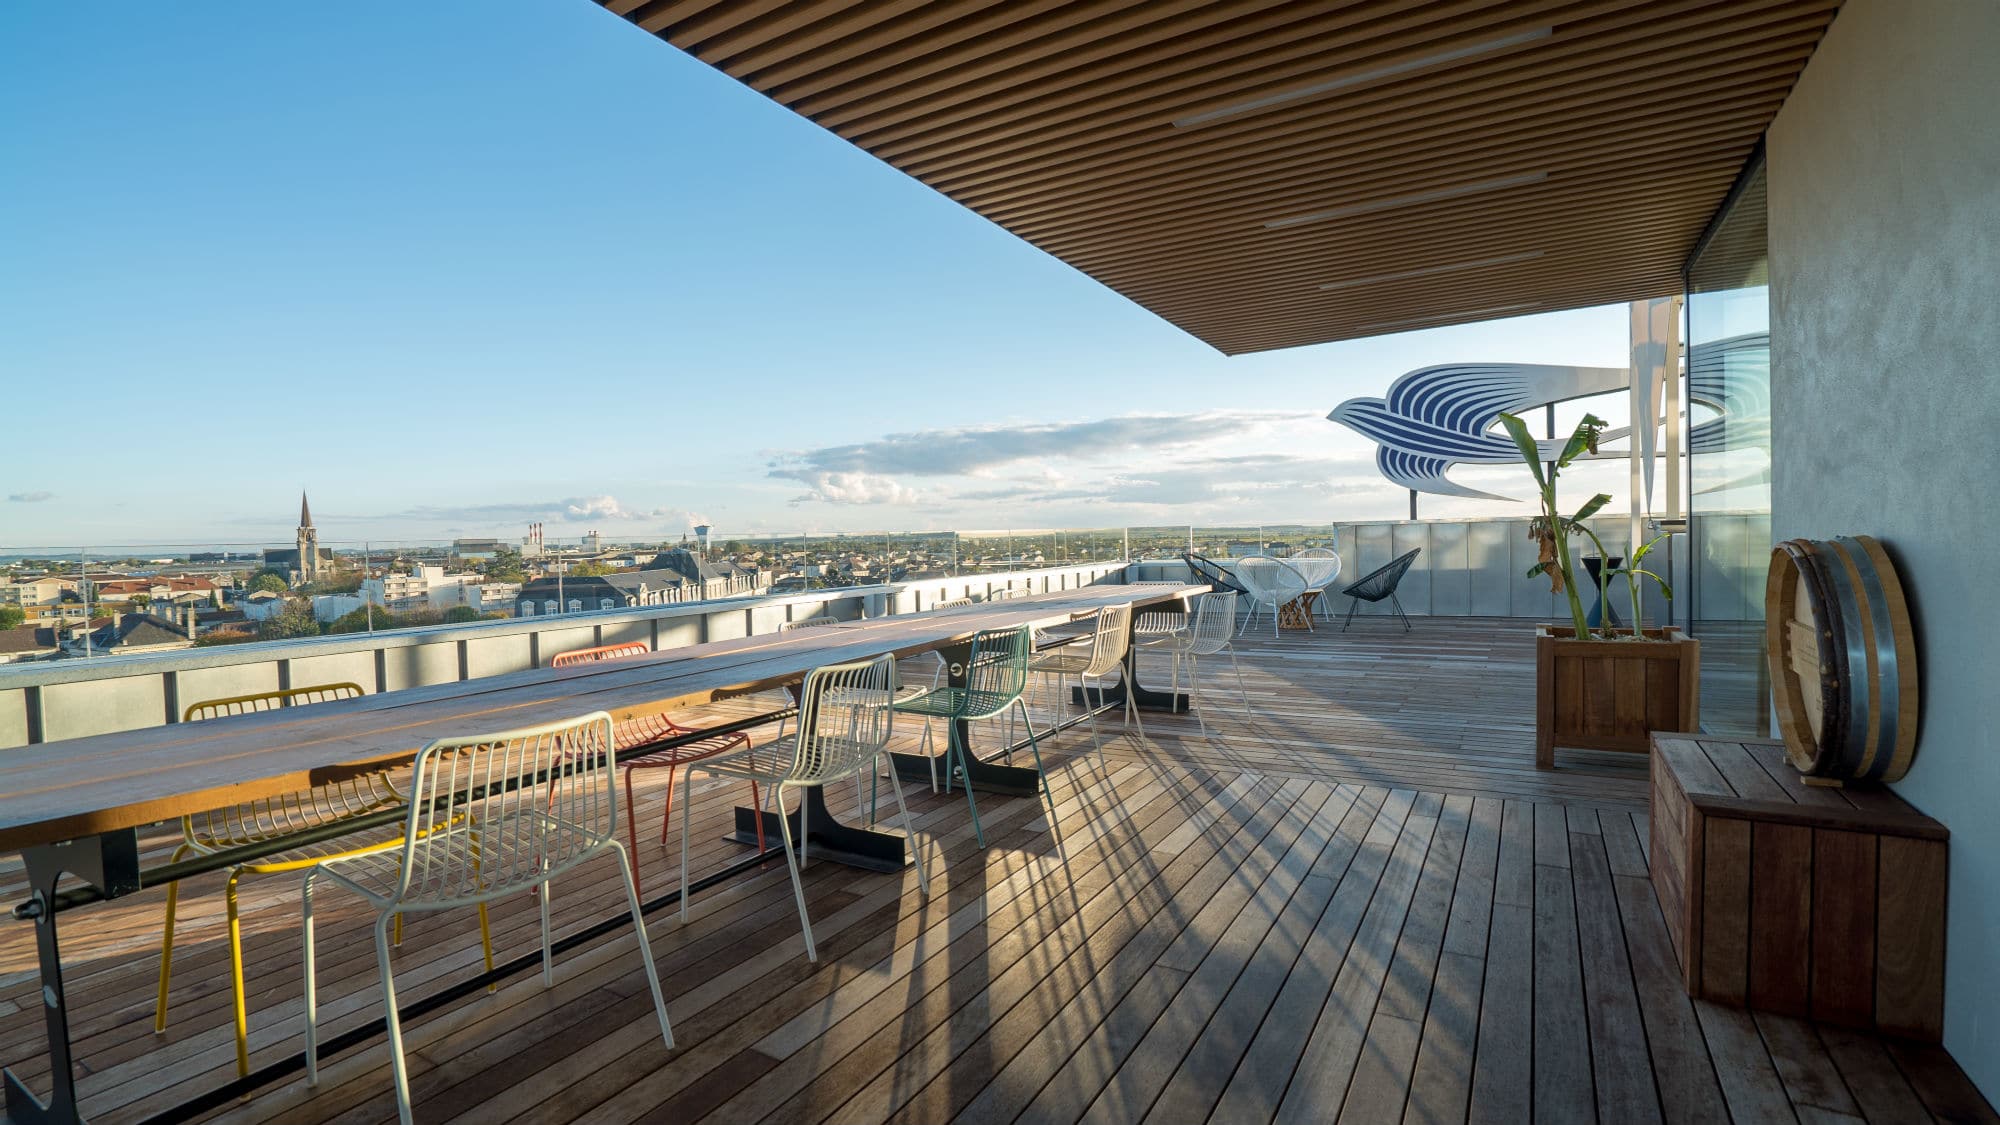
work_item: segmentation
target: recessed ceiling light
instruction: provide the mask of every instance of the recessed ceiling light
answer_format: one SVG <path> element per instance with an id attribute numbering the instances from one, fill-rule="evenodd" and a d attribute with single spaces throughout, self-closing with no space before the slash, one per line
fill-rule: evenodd
<path id="1" fill-rule="evenodd" d="M 1363 325 L 1353 331 L 1360 332 L 1435 324 L 1451 321 L 1462 322 L 1485 318 L 1504 313 L 1540 309 L 1540 302 L 1528 302 L 1450 313 Z"/>
<path id="2" fill-rule="evenodd" d="M 1544 256 L 1544 251 L 1532 251 L 1471 261 L 1340 281 L 1319 286 L 1321 291 L 1338 290 L 1395 281 L 1413 279 L 1533 260 Z"/>
<path id="3" fill-rule="evenodd" d="M 1266 222 L 1262 225 L 1267 229 L 1279 229 L 1415 204 L 1431 202 L 1543 182 L 1549 178 L 1547 172 L 1537 172 L 1356 204 Z"/>
<path id="4" fill-rule="evenodd" d="M 1552 27 L 1541 27 L 1407 61 L 1385 65 L 1351 73 L 1323 82 L 1176 119 L 1172 123 L 1175 128 L 1190 128 L 1283 105 L 1300 100 L 1430 67 L 1458 61 L 1551 37 Z"/>

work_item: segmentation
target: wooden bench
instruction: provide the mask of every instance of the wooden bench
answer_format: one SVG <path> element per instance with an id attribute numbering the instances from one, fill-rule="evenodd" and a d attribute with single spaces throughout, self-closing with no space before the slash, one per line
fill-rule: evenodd
<path id="1" fill-rule="evenodd" d="M 1942 1032 L 1948 831 L 1886 789 L 1809 787 L 1787 762 L 1780 742 L 1655 733 L 1651 753 L 1650 872 L 1689 995 L 1937 1042 Z"/>

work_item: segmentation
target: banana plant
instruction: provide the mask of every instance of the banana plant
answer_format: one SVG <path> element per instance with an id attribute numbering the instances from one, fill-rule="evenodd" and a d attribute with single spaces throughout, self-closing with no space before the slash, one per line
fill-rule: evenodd
<path id="1" fill-rule="evenodd" d="M 1557 458 L 1544 469 L 1542 453 L 1523 419 L 1503 411 L 1498 418 L 1520 451 L 1537 484 L 1541 514 L 1530 520 L 1529 537 L 1539 545 L 1539 560 L 1527 573 L 1527 577 L 1548 576 L 1554 593 L 1566 595 L 1576 637 L 1584 640 L 1593 636 L 1576 587 L 1568 542 L 1568 532 L 1578 531 L 1597 543 L 1596 535 L 1583 523 L 1611 500 L 1608 494 L 1598 493 L 1568 517 L 1562 514 L 1557 505 L 1558 474 L 1586 451 L 1595 455 L 1606 421 L 1592 414 L 1586 414 L 1571 434 Z M 1599 600 L 1603 598 L 1602 573 L 1598 579 Z"/>
<path id="2" fill-rule="evenodd" d="M 1657 546 L 1671 539 L 1670 533 L 1664 533 L 1635 548 L 1622 571 L 1626 579 L 1631 601 L 1634 637 L 1644 637 L 1643 604 L 1639 577 L 1649 578 L 1658 585 L 1665 600 L 1670 604 L 1674 596 L 1671 586 L 1657 573 L 1644 569 L 1640 565 L 1648 554 Z"/>

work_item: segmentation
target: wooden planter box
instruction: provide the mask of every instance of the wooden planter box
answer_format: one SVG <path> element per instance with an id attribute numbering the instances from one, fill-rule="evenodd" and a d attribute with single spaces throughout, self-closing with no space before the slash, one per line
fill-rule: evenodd
<path id="1" fill-rule="evenodd" d="M 1922 815 L 1886 789 L 1808 787 L 1785 759 L 1783 743 L 1671 734 L 1655 735 L 1652 762 L 1649 869 L 1689 995 L 1935 1042 L 1942 1029 L 1948 833 L 1941 823 Z"/>
<path id="2" fill-rule="evenodd" d="M 1672 626 L 1645 631 L 1657 641 L 1575 640 L 1573 626 L 1538 625 L 1536 645 L 1537 679 L 1536 767 L 1551 769 L 1556 746 L 1647 753 L 1651 731 L 1699 730 L 1699 643 Z"/>

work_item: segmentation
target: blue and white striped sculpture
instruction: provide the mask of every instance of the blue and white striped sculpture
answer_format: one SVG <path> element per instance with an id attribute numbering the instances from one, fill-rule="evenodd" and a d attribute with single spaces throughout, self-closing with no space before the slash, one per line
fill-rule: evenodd
<path id="1" fill-rule="evenodd" d="M 1342 402 L 1328 416 L 1378 443 L 1377 465 L 1387 479 L 1404 487 L 1431 494 L 1509 500 L 1449 480 L 1448 471 L 1458 464 L 1514 464 L 1521 453 L 1496 425 L 1501 412 L 1519 414 L 1552 404 L 1629 389 L 1629 369 L 1500 363 L 1435 365 L 1411 371 L 1393 381 L 1385 398 L 1359 397 Z M 1699 345 L 1693 349 L 1688 396 L 1720 415 L 1693 428 L 1689 435 L 1689 452 L 1704 452 L 1746 443 L 1758 427 L 1768 429 L 1768 334 L 1754 333 Z M 1605 431 L 1604 442 L 1632 437 L 1631 427 Z M 1543 443 L 1544 458 L 1555 459 L 1560 453 L 1561 440 Z M 1598 458 L 1625 458 L 1628 453 L 1601 448 Z M 1657 431 L 1658 418 L 1641 427 L 1647 438 Z M 1749 364 L 1759 365 L 1757 373 L 1743 370 Z"/>

